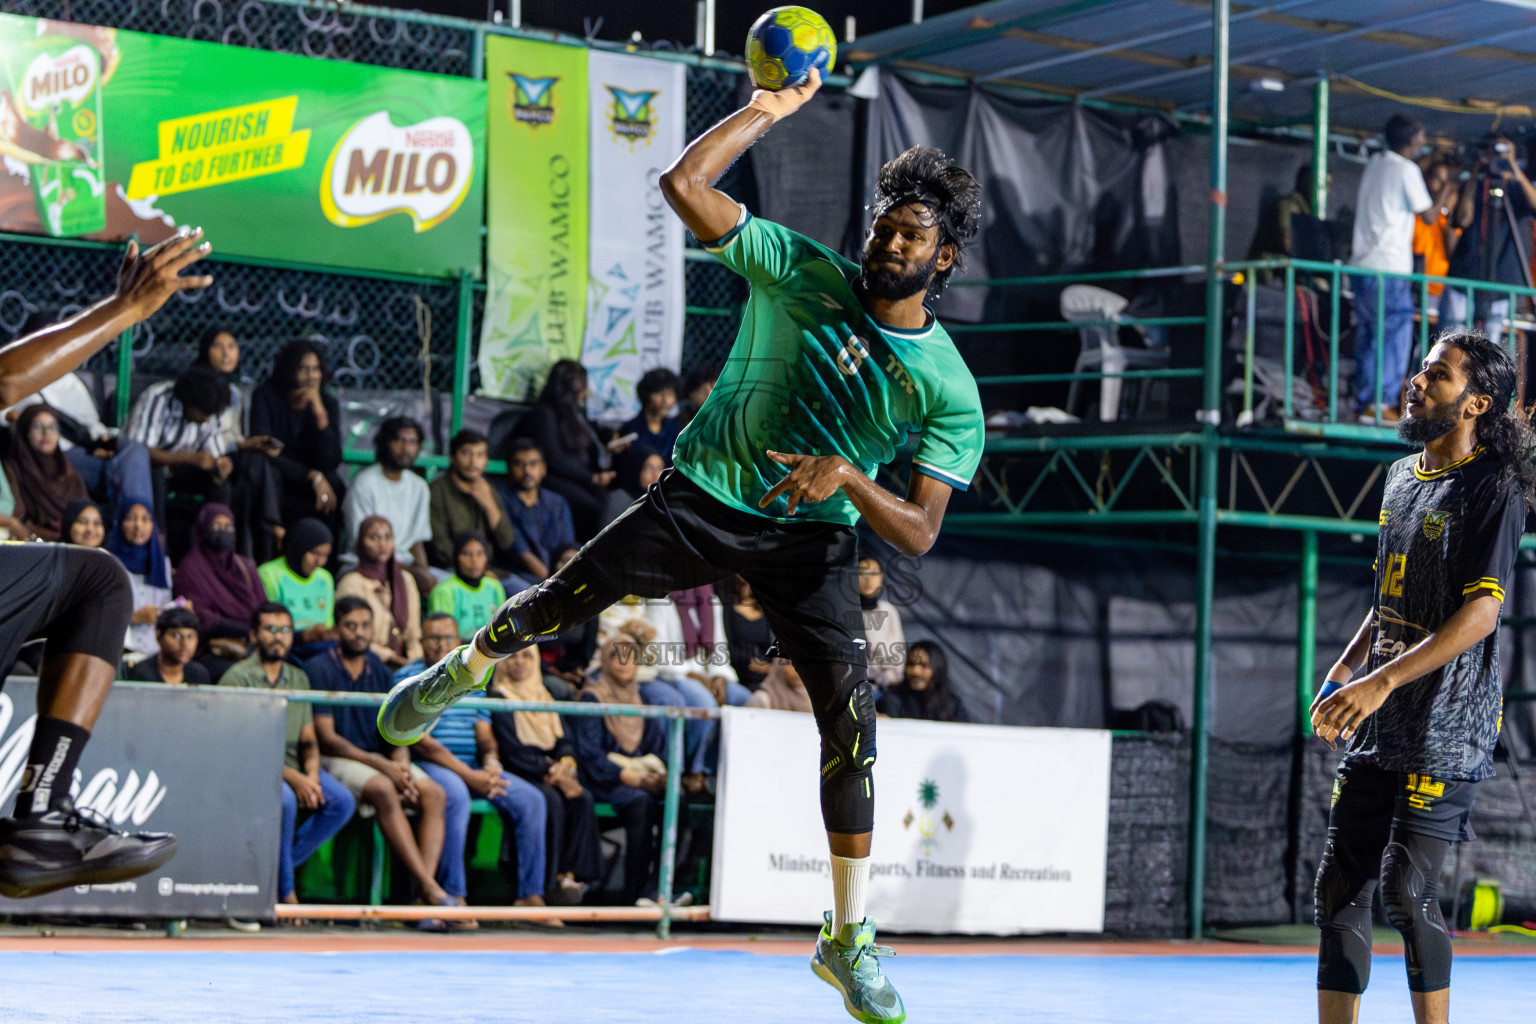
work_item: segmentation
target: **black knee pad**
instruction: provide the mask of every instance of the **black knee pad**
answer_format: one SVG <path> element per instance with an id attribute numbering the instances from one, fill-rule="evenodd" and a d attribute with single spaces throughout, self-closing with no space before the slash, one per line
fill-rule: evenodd
<path id="1" fill-rule="evenodd" d="M 1314 887 L 1315 922 L 1321 930 L 1318 965 L 1317 987 L 1322 990 L 1359 994 L 1364 991 L 1369 978 L 1371 959 L 1371 909 L 1375 888 L 1374 882 L 1352 871 L 1341 861 L 1334 837 L 1330 837 L 1319 865 Z"/>
<path id="2" fill-rule="evenodd" d="M 1438 991 L 1449 986 L 1452 947 L 1435 894 L 1435 884 L 1427 874 L 1432 869 L 1436 874 L 1448 841 L 1409 834 L 1401 841 L 1390 842 L 1384 849 L 1381 864 L 1381 887 L 1388 921 L 1404 936 L 1409 989 L 1418 992 Z"/>
<path id="3" fill-rule="evenodd" d="M 1425 891 L 1426 880 L 1405 846 L 1398 842 L 1391 842 L 1384 849 L 1381 866 L 1381 887 L 1384 906 L 1389 922 L 1401 932 L 1412 928 L 1420 911 Z"/>
<path id="4" fill-rule="evenodd" d="M 821 800 L 825 827 L 828 831 L 844 834 L 863 834 L 873 830 L 874 814 L 872 767 L 876 759 L 875 732 L 875 688 L 868 680 L 860 680 L 849 693 L 816 715 L 821 735 Z"/>

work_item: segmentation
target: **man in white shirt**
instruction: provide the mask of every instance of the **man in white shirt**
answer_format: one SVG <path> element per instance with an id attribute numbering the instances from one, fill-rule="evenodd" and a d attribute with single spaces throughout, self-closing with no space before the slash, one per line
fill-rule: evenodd
<path id="1" fill-rule="evenodd" d="M 1395 114 L 1385 127 L 1386 150 L 1370 159 L 1357 191 L 1351 266 L 1400 274 L 1413 273 L 1412 236 L 1415 215 L 1431 226 L 1438 221 L 1439 207 L 1450 200 L 1449 192 L 1438 202 L 1429 195 L 1421 170 L 1412 159 L 1426 144 L 1422 123 L 1410 115 Z M 1356 396 L 1362 422 L 1396 422 L 1399 418 L 1400 395 L 1411 342 L 1414 308 L 1411 283 L 1401 278 L 1352 275 L 1356 324 Z M 1377 380 L 1378 347 L 1382 380 Z"/>
<path id="2" fill-rule="evenodd" d="M 429 571 L 426 544 L 431 538 L 429 486 L 423 478 L 411 469 L 422 448 L 423 430 L 416 421 L 407 417 L 392 417 L 381 423 L 375 435 L 376 462 L 362 469 L 352 481 L 343 503 L 343 511 L 347 542 L 355 545 L 360 524 L 370 515 L 379 515 L 389 520 L 394 532 L 397 562 L 414 576 L 423 597 L 433 588 L 435 579 Z M 355 553 L 343 555 L 343 563 L 355 562 Z"/>

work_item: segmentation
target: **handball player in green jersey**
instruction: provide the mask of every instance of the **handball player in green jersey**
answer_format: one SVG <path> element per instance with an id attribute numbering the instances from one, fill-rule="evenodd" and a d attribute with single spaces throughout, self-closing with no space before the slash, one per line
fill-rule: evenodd
<path id="1" fill-rule="evenodd" d="M 925 301 L 939 295 L 976 231 L 981 193 L 975 178 L 933 148 L 915 147 L 881 168 L 871 226 L 859 264 L 787 228 L 757 218 L 712 185 L 772 125 L 811 99 L 821 83 L 816 72 L 800 89 L 753 93 L 750 103 L 695 140 L 660 179 L 665 196 L 689 230 L 752 286 L 736 342 L 715 389 L 677 440 L 673 468 L 550 580 L 513 596 L 471 643 L 392 691 L 379 715 L 380 732 L 394 743 L 414 743 L 455 699 L 483 686 L 495 662 L 530 644 L 581 624 L 627 594 L 654 598 L 740 574 L 748 581 L 770 621 L 781 652 L 793 661 L 811 696 L 821 740 L 821 808 L 831 850 L 834 900 L 812 958 L 812 969 L 841 992 L 848 1012 L 861 1021 L 888 1024 L 906 1019 L 903 1004 L 881 969 L 874 923 L 863 914 L 874 806 L 875 716 L 858 592 L 855 524 L 862 517 L 881 538 L 911 555 L 926 552 L 935 541 L 951 491 L 966 489 L 980 461 L 985 428 L 975 380 Z M 920 435 L 906 496 L 890 493 L 872 479 L 914 432 Z"/>

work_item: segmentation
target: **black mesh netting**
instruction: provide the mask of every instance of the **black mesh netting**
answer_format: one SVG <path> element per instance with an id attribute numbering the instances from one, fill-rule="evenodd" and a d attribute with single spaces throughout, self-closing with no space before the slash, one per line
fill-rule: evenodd
<path id="1" fill-rule="evenodd" d="M 1106 871 L 1105 932 L 1127 938 L 1181 935 L 1187 927 L 1185 881 L 1188 842 L 1189 750 L 1187 737 L 1180 734 L 1117 737 L 1113 740 Z"/>
<path id="2" fill-rule="evenodd" d="M 1286 896 L 1288 878 L 1286 860 L 1293 751 L 1290 744 L 1233 743 L 1212 739 L 1209 750 L 1205 890 L 1205 921 L 1207 925 L 1269 924 L 1287 919 Z"/>

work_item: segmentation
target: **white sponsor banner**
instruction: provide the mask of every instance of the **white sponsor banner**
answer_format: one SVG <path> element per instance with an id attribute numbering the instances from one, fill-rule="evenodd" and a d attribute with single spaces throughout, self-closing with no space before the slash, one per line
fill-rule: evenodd
<path id="1" fill-rule="evenodd" d="M 645 371 L 656 367 L 679 368 L 684 324 L 684 228 L 662 197 L 658 178 L 685 145 L 685 70 L 682 64 L 593 50 L 589 53 L 588 76 L 590 151 L 590 232 L 588 305 L 581 360 L 589 374 L 588 415 L 600 421 L 627 419 L 639 410 L 633 387 Z"/>
<path id="2" fill-rule="evenodd" d="M 899 931 L 980 933 L 1099 932 L 1103 927 L 1111 735 L 1105 731 L 949 724 L 881 718 L 877 726 L 876 813 L 867 913 L 883 927 Z M 719 777 L 711 905 L 713 919 L 814 925 L 831 905 L 830 861 L 819 808 L 819 738 L 810 714 L 725 707 Z"/>

